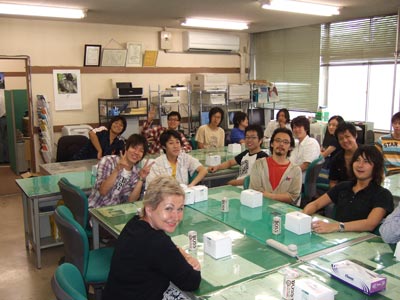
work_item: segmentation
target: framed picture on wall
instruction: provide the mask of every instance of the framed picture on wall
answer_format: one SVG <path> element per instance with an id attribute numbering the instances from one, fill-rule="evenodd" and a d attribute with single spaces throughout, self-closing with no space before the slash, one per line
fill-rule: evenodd
<path id="1" fill-rule="evenodd" d="M 101 66 L 117 66 L 122 67 L 120 66 L 125 66 L 127 54 L 127 50 L 125 49 L 103 49 L 101 64 Z"/>
<path id="2" fill-rule="evenodd" d="M 100 64 L 101 49 L 101 45 L 87 45 L 89 44 L 85 45 L 84 60 L 84 66 L 99 66 Z"/>
<path id="3" fill-rule="evenodd" d="M 126 66 L 129 67 L 133 67 L 142 66 L 142 45 L 141 43 L 133 42 L 127 42 L 127 55 Z"/>

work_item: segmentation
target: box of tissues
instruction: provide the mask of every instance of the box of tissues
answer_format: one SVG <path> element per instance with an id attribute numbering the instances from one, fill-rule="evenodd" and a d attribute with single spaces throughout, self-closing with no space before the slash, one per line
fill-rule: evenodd
<path id="1" fill-rule="evenodd" d="M 186 187 L 186 188 L 183 189 L 185 193 L 185 198 L 184 205 L 187 205 L 194 204 L 195 200 L 195 191 L 191 188 Z"/>
<path id="2" fill-rule="evenodd" d="M 241 191 L 240 200 L 241 204 L 252 208 L 258 207 L 262 206 L 263 202 L 263 196 L 261 192 L 250 189 L 249 189 Z"/>
<path id="3" fill-rule="evenodd" d="M 217 259 L 228 256 L 232 254 L 232 241 L 230 237 L 218 231 L 212 231 L 204 234 L 203 237 L 204 248 L 204 252 L 209 255 L 216 259 Z"/>
<path id="4" fill-rule="evenodd" d="M 337 278 L 358 289 L 362 292 L 368 295 L 384 290 L 386 288 L 387 278 L 352 261 L 348 260 L 343 260 L 332 264 L 331 265 L 332 272 L 331 275 Z"/>
<path id="5" fill-rule="evenodd" d="M 194 202 L 199 202 L 208 200 L 208 187 L 204 185 L 198 185 L 191 188 L 194 192 Z"/>
<path id="6" fill-rule="evenodd" d="M 286 214 L 285 227 L 285 229 L 293 232 L 299 235 L 312 232 L 311 231 L 311 222 L 312 218 L 308 215 L 301 212 L 295 211 Z"/>
<path id="7" fill-rule="evenodd" d="M 240 153 L 241 151 L 241 145 L 237 143 L 233 143 L 235 144 L 228 144 L 228 152 L 231 153 Z"/>
<path id="8" fill-rule="evenodd" d="M 206 165 L 209 166 L 216 166 L 220 164 L 221 164 L 221 156 L 219 155 L 207 155 L 206 158 Z"/>
<path id="9" fill-rule="evenodd" d="M 335 294 L 337 294 L 337 291 L 330 288 L 322 284 L 317 281 L 310 278 L 304 278 L 300 279 L 296 279 L 295 284 L 294 295 L 294 299 L 311 300 L 334 300 Z"/>

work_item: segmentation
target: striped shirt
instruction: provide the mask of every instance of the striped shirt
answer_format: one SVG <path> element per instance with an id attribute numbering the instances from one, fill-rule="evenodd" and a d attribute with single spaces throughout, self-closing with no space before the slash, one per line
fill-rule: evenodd
<path id="1" fill-rule="evenodd" d="M 384 158 L 385 174 L 386 176 L 394 174 L 400 172 L 400 140 L 395 138 L 390 134 L 384 135 L 380 137 L 376 143 L 376 147 L 383 153 Z"/>

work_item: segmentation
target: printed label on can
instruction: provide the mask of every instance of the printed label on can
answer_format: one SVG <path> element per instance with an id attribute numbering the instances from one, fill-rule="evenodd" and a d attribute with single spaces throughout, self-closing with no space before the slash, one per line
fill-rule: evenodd
<path id="1" fill-rule="evenodd" d="M 279 216 L 275 216 L 273 217 L 272 228 L 272 233 L 276 235 L 280 234 L 281 232 L 281 217 Z"/>
<path id="2" fill-rule="evenodd" d="M 190 231 L 188 232 L 189 242 L 189 251 L 195 251 L 197 248 L 197 232 L 195 231 Z"/>
<path id="3" fill-rule="evenodd" d="M 229 210 L 229 199 L 225 198 L 227 197 L 222 197 L 224 198 L 221 201 L 221 211 L 224 212 L 228 212 Z"/>
<path id="4" fill-rule="evenodd" d="M 283 290 L 283 299 L 288 300 L 293 300 L 294 298 L 295 280 L 295 279 L 293 276 L 287 275 L 284 277 Z"/>

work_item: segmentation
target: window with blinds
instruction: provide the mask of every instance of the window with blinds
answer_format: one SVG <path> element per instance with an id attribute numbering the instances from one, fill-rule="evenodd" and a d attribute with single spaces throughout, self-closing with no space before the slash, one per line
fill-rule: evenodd
<path id="1" fill-rule="evenodd" d="M 393 60 L 395 50 L 397 23 L 397 15 L 392 16 L 374 17 L 364 19 L 324 24 L 321 27 L 321 64 L 323 66 L 347 63 L 369 63 Z"/>
<path id="2" fill-rule="evenodd" d="M 308 26 L 253 34 L 253 48 L 256 79 L 264 79 L 276 84 L 281 102 L 276 104 L 277 107 L 283 107 L 294 110 L 316 111 L 318 106 L 318 96 L 320 57 L 320 25 Z"/>

